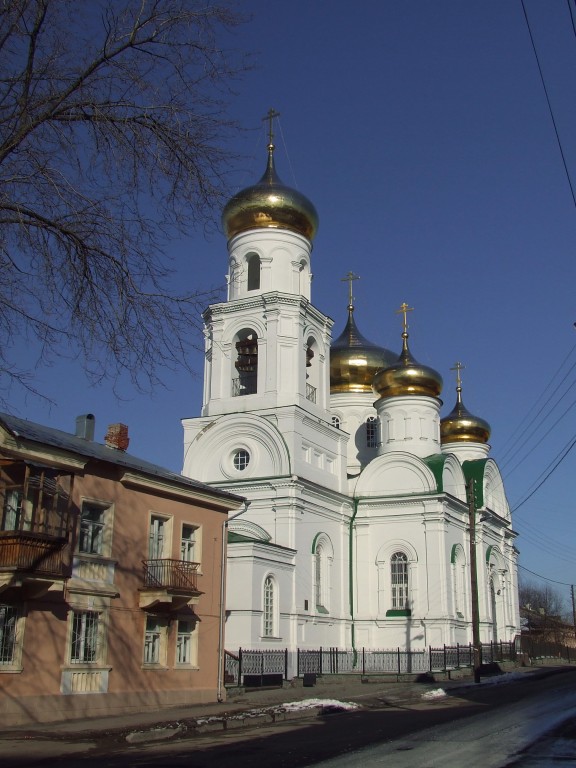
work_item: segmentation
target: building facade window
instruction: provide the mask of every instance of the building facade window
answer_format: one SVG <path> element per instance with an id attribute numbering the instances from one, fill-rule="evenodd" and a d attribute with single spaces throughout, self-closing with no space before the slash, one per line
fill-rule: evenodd
<path id="1" fill-rule="evenodd" d="M 197 630 L 195 622 L 188 620 L 178 620 L 178 625 L 176 651 L 176 664 L 180 665 L 197 666 Z"/>
<path id="2" fill-rule="evenodd" d="M 106 508 L 84 501 L 81 511 L 79 547 L 79 552 L 87 554 L 104 555 L 104 532 L 106 520 Z"/>
<path id="3" fill-rule="evenodd" d="M 391 601 L 393 610 L 405 610 L 409 608 L 408 601 L 409 576 L 408 569 L 408 557 L 402 552 L 395 552 L 391 558 Z"/>
<path id="4" fill-rule="evenodd" d="M 72 614 L 72 631 L 70 657 L 70 663 L 93 663 L 99 661 L 100 639 L 100 617 L 98 612 L 92 611 L 74 611 Z"/>
<path id="5" fill-rule="evenodd" d="M 18 612 L 14 606 L 8 605 L 0 605 L 0 666 L 11 666 L 15 663 L 16 651 Z"/>
<path id="6" fill-rule="evenodd" d="M 4 504 L 2 524 L 2 530 L 9 531 L 20 530 L 20 522 L 22 511 L 23 494 L 21 489 L 7 489 Z"/>
<path id="7" fill-rule="evenodd" d="M 260 288 L 261 272 L 261 262 L 260 257 L 256 254 L 250 254 L 247 258 L 248 269 L 247 280 L 247 291 L 256 290 Z"/>
<path id="8" fill-rule="evenodd" d="M 373 416 L 369 416 L 366 421 L 366 446 L 369 448 L 377 448 L 377 419 Z"/>
<path id="9" fill-rule="evenodd" d="M 166 555 L 168 543 L 167 529 L 168 521 L 160 516 L 152 515 L 150 520 L 149 539 L 149 550 L 148 555 L 150 560 L 159 559 L 163 559 Z"/>
<path id="10" fill-rule="evenodd" d="M 199 562 L 196 556 L 197 552 L 197 528 L 194 526 L 186 524 L 182 526 L 181 549 L 181 560 L 188 562 Z"/>
<path id="11" fill-rule="evenodd" d="M 276 611 L 276 586 L 272 576 L 267 576 L 264 582 L 263 597 L 263 637 L 272 637 L 276 636 L 276 621 L 275 617 Z"/>
<path id="12" fill-rule="evenodd" d="M 162 655 L 162 642 L 163 628 L 159 620 L 154 617 L 147 617 L 146 622 L 144 645 L 144 664 L 151 665 L 156 665 L 161 663 Z"/>
<path id="13" fill-rule="evenodd" d="M 332 425 L 338 429 L 342 428 L 341 427 L 341 421 L 339 417 L 337 416 L 332 416 Z"/>
<path id="14" fill-rule="evenodd" d="M 238 471 L 244 471 L 248 466 L 250 462 L 250 455 L 248 451 L 244 449 L 240 449 L 234 452 L 233 458 L 233 462 L 234 468 Z"/>

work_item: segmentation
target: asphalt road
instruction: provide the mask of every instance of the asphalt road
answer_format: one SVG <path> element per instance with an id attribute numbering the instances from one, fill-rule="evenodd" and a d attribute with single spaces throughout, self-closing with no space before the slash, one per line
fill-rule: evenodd
<path id="1" fill-rule="evenodd" d="M 447 697 L 425 701 L 416 700 L 404 706 L 387 702 L 385 698 L 377 696 L 366 701 L 363 709 L 349 712 L 326 712 L 319 717 L 314 711 L 306 718 L 258 727 L 226 731 L 167 742 L 130 745 L 116 733 L 101 733 L 95 741 L 93 734 L 85 754 L 80 753 L 81 742 L 69 743 L 63 738 L 59 757 L 29 759 L 25 750 L 0 761 L 3 768 L 71 766 L 82 768 L 158 767 L 185 766 L 189 768 L 253 768 L 266 765 L 275 768 L 297 768 L 315 765 L 332 758 L 345 756 L 350 766 L 359 765 L 368 768 L 367 753 L 357 751 L 372 747 L 381 747 L 388 751 L 388 758 L 379 764 L 395 768 L 405 764 L 415 768 L 430 768 L 437 763 L 430 762 L 430 734 L 439 733 L 441 728 L 463 724 L 469 725 L 467 740 L 474 743 L 474 728 L 483 735 L 486 745 L 497 745 L 499 735 L 481 724 L 507 710 L 540 707 L 542 701 L 563 701 L 564 712 L 569 719 L 569 701 L 576 703 L 576 670 L 568 670 L 543 679 L 527 678 L 502 685 L 469 687 Z M 458 757 L 458 744 L 453 741 L 454 765 L 472 768 L 473 763 Z M 541 748 L 545 741 L 541 738 L 547 731 L 532 734 Z M 418 759 L 415 750 L 419 738 L 424 757 Z M 402 752 L 411 757 L 408 763 L 399 762 Z M 517 763 L 517 765 L 548 765 L 552 763 Z M 548 730 L 559 727 L 557 721 Z M 529 751 L 523 754 L 528 760 Z"/>

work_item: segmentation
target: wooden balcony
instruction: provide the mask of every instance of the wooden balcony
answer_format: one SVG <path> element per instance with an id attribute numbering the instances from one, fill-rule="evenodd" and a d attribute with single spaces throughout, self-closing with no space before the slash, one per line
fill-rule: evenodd
<path id="1" fill-rule="evenodd" d="M 8 588 L 26 586 L 38 595 L 51 588 L 55 582 L 63 583 L 70 573 L 70 554 L 67 539 L 30 531 L 0 531 L 0 592 Z"/>
<path id="2" fill-rule="evenodd" d="M 140 607 L 146 610 L 166 610 L 171 611 L 178 610 L 187 605 L 197 605 L 201 593 L 198 588 L 197 583 L 199 564 L 193 562 L 171 559 L 153 559 L 143 561 L 144 575 L 144 583 L 140 590 Z"/>

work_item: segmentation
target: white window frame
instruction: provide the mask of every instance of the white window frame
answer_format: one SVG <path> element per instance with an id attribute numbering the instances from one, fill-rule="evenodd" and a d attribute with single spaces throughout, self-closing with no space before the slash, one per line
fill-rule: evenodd
<path id="1" fill-rule="evenodd" d="M 176 667 L 198 668 L 198 622 L 188 618 L 178 618 L 177 623 L 176 650 L 175 663 Z"/>
<path id="2" fill-rule="evenodd" d="M 146 616 L 144 626 L 143 660 L 141 665 L 145 668 L 165 668 L 167 660 L 167 635 L 168 625 L 167 620 L 154 616 Z"/>
<path id="3" fill-rule="evenodd" d="M 263 605 L 262 616 L 262 638 L 274 638 L 278 637 L 278 590 L 276 580 L 272 574 L 268 574 L 264 579 L 262 593 Z"/>
<path id="4" fill-rule="evenodd" d="M 395 551 L 390 558 L 390 574 L 391 596 L 391 606 L 392 610 L 408 610 L 410 607 L 409 603 L 410 589 L 410 576 L 409 559 L 406 553 L 402 551 Z"/>
<path id="5" fill-rule="evenodd" d="M 180 559 L 186 562 L 194 562 L 201 565 L 202 561 L 202 526 L 189 522 L 183 522 L 181 527 L 180 542 Z M 189 540 L 184 538 L 184 533 L 187 528 L 193 530 L 193 539 Z M 191 548 L 193 557 L 184 556 L 189 554 Z M 192 547 L 189 546 L 191 541 Z"/>
<path id="6" fill-rule="evenodd" d="M 148 536 L 148 559 L 167 559 L 171 557 L 172 547 L 172 518 L 168 516 L 155 512 L 151 512 L 149 517 Z M 156 523 L 162 523 L 161 550 L 154 553 L 152 550 L 152 544 L 153 540 L 158 541 L 153 535 L 155 526 L 157 529 Z"/>
<path id="7" fill-rule="evenodd" d="M 366 448 L 376 448 L 378 445 L 378 422 L 376 416 L 369 416 L 366 420 Z"/>
<path id="8" fill-rule="evenodd" d="M 80 665 L 89 666 L 101 664 L 103 651 L 103 622 L 101 612 L 96 610 L 84 610 L 72 609 L 70 613 L 69 648 L 69 664 L 73 667 Z M 92 642 L 94 645 L 93 652 L 87 653 Z M 80 649 L 80 653 L 76 651 L 77 642 Z M 79 634 L 79 640 L 75 639 Z"/>
<path id="9" fill-rule="evenodd" d="M 112 558 L 112 542 L 114 511 L 114 504 L 111 502 L 87 497 L 83 497 L 81 501 L 81 506 L 78 539 L 76 545 L 77 554 L 83 559 Z M 86 509 L 101 510 L 101 520 L 98 524 L 96 521 L 89 521 L 101 526 L 100 533 L 99 551 L 88 551 L 80 548 L 82 544 L 83 514 Z"/>

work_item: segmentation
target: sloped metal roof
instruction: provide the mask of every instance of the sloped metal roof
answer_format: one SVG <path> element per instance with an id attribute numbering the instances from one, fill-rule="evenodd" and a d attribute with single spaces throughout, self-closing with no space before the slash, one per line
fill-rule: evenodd
<path id="1" fill-rule="evenodd" d="M 0 413 L 0 423 L 14 436 L 67 451 L 86 458 L 101 461 L 154 477 L 175 483 L 181 486 L 202 492 L 211 494 L 223 500 L 228 499 L 236 503 L 243 500 L 241 497 L 220 489 L 215 488 L 134 456 L 126 452 L 56 429 L 42 425 L 4 413 Z"/>

